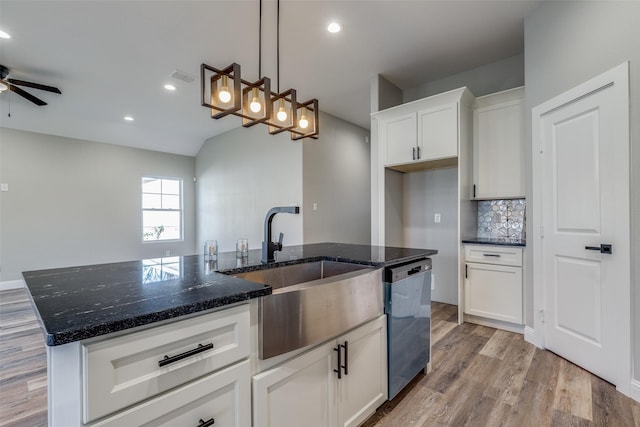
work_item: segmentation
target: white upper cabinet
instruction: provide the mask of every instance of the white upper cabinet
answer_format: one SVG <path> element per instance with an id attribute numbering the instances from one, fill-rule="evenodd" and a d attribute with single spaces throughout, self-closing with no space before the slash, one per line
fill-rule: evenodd
<path id="1" fill-rule="evenodd" d="M 457 157 L 458 153 L 458 108 L 457 103 L 450 103 L 445 105 L 418 111 L 418 146 L 420 160 L 432 160 Z"/>
<path id="2" fill-rule="evenodd" d="M 397 164 L 415 160 L 417 148 L 417 126 L 416 113 L 413 112 L 408 114 L 404 114 L 384 120 L 380 122 L 380 132 L 381 138 L 387 141 L 394 141 L 394 144 L 386 144 L 386 157 L 385 164 Z"/>
<path id="3" fill-rule="evenodd" d="M 472 198 L 481 199 L 519 198 L 525 197 L 524 166 L 524 87 L 513 89 L 477 98 L 473 106 L 473 175 Z"/>
<path id="4" fill-rule="evenodd" d="M 473 96 L 465 87 L 441 94 L 422 99 L 404 104 L 372 114 L 378 126 L 379 163 L 383 166 L 405 171 L 423 169 L 431 167 L 455 166 L 458 155 L 461 126 L 459 118 L 459 111 L 462 103 L 468 105 Z"/>

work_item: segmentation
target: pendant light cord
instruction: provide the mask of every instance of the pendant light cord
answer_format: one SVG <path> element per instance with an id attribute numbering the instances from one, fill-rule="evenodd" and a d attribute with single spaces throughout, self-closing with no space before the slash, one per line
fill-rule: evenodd
<path id="1" fill-rule="evenodd" d="M 280 42 L 279 44 L 280 36 L 280 0 L 277 0 L 277 90 L 279 94 L 280 92 Z"/>
<path id="2" fill-rule="evenodd" d="M 258 79 L 262 78 L 261 66 L 262 50 L 262 0 L 260 0 L 259 3 L 259 61 L 258 66 L 259 70 L 258 75 Z"/>

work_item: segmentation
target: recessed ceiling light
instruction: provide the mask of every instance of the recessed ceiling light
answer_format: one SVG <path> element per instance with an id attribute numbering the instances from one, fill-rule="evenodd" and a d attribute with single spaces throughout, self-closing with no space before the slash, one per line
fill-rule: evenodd
<path id="1" fill-rule="evenodd" d="M 134 118 L 131 116 L 124 116 L 124 118 L 122 118 L 126 121 L 127 121 L 131 122 L 134 121 Z"/>
<path id="2" fill-rule="evenodd" d="M 327 30 L 332 33 L 336 33 L 340 31 L 341 29 L 341 25 L 336 22 L 332 22 L 327 26 Z"/>
<path id="3" fill-rule="evenodd" d="M 0 31 L 0 38 L 6 39 L 10 39 L 12 37 L 9 34 L 1 30 Z"/>
<path id="4" fill-rule="evenodd" d="M 167 91 L 174 91 L 178 88 L 172 84 L 165 84 L 164 87 Z"/>

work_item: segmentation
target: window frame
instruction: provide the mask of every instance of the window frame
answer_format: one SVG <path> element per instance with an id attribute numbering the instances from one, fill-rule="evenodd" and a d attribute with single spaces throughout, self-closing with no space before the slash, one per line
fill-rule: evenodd
<path id="1" fill-rule="evenodd" d="M 151 175 L 143 175 L 140 180 L 141 189 L 140 196 L 141 233 L 141 239 L 143 244 L 154 243 L 183 242 L 184 240 L 184 180 L 179 177 L 175 177 Z M 144 194 L 158 194 L 162 197 L 162 187 L 160 193 L 147 193 L 143 191 L 144 179 L 152 179 L 177 181 L 179 186 L 179 209 L 145 208 L 143 202 Z M 145 211 L 158 212 L 179 212 L 180 217 L 179 222 L 179 231 L 180 237 L 171 239 L 155 239 L 145 240 L 144 235 L 144 230 L 145 226 L 144 219 L 144 215 Z M 174 195 L 168 193 L 166 195 Z"/>

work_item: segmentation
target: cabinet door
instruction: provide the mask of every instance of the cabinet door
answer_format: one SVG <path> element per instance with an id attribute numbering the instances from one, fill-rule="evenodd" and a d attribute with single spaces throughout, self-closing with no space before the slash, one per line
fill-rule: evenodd
<path id="1" fill-rule="evenodd" d="M 202 419 L 205 422 L 213 420 L 210 424 L 215 426 L 246 427 L 251 427 L 250 404 L 251 400 L 250 389 L 250 363 L 246 360 L 194 381 L 185 386 L 177 388 L 163 394 L 156 398 L 142 403 L 92 425 L 92 427 L 119 427 L 123 426 L 164 427 L 179 427 L 190 426 L 197 427 Z"/>
<path id="2" fill-rule="evenodd" d="M 454 157 L 458 156 L 458 107 L 457 103 L 451 103 L 434 108 L 418 111 L 418 143 L 420 150 L 420 160 L 431 160 Z"/>
<path id="3" fill-rule="evenodd" d="M 513 323 L 522 324 L 522 268 L 489 264 L 467 263 L 465 277 L 465 313 L 469 314 Z"/>
<path id="4" fill-rule="evenodd" d="M 336 414 L 336 407 L 334 387 L 334 372 L 335 364 L 333 354 L 333 341 L 315 349 L 277 367 L 264 372 L 253 377 L 253 413 L 254 427 L 320 427 L 335 426 Z"/>
<path id="5" fill-rule="evenodd" d="M 341 379 L 335 379 L 338 383 L 338 399 L 339 405 L 338 412 L 339 426 L 357 426 L 374 412 L 387 398 L 386 315 L 381 317 L 345 335 L 338 340 L 338 344 L 343 345 L 342 361 L 345 367 Z"/>
<path id="6" fill-rule="evenodd" d="M 473 113 L 473 150 L 475 198 L 503 198 L 524 197 L 524 101 L 520 99 L 475 109 Z"/>
<path id="7" fill-rule="evenodd" d="M 386 158 L 383 164 L 399 164 L 408 163 L 414 160 L 414 152 L 416 156 L 417 134 L 416 113 L 409 113 L 392 118 L 380 121 L 379 128 L 379 138 L 385 149 Z"/>

